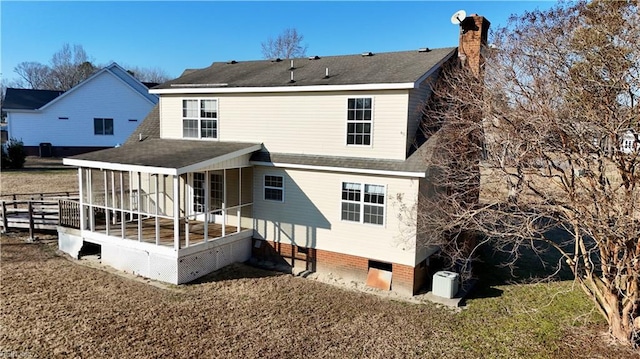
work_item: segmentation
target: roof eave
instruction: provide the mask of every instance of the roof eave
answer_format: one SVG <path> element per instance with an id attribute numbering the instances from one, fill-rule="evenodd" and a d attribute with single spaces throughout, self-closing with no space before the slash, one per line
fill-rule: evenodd
<path id="1" fill-rule="evenodd" d="M 111 170 L 124 171 L 139 172 L 160 174 L 167 175 L 178 175 L 178 169 L 173 168 L 155 167 L 142 165 L 126 164 L 119 163 L 88 160 L 69 158 L 63 158 L 63 164 L 66 165 L 87 168 L 94 168 L 104 170 Z"/>
<path id="2" fill-rule="evenodd" d="M 87 160 L 71 158 L 63 158 L 63 164 L 66 165 L 78 167 L 93 168 L 105 170 L 110 170 L 139 172 L 169 175 L 180 175 L 186 173 L 197 171 L 224 161 L 239 157 L 262 149 L 262 144 L 255 144 L 255 145 L 245 148 L 223 155 L 212 158 L 208 160 L 190 164 L 185 166 L 176 168 L 168 167 L 146 166 L 148 165 L 127 164 L 115 162 L 110 162 L 94 160 Z"/>
<path id="3" fill-rule="evenodd" d="M 41 110 L 39 109 L 20 109 L 6 108 L 2 108 L 2 111 L 8 112 L 21 113 L 32 113 L 41 112 Z"/>
<path id="4" fill-rule="evenodd" d="M 254 87 L 185 87 L 175 88 L 151 89 L 150 93 L 159 95 L 166 94 L 194 94 L 217 93 L 262 93 L 285 92 L 315 92 L 338 91 L 352 91 L 375 90 L 394 90 L 411 89 L 416 88 L 419 82 L 404 82 L 400 83 L 387 83 L 365 84 L 331 85 L 290 86 Z"/>

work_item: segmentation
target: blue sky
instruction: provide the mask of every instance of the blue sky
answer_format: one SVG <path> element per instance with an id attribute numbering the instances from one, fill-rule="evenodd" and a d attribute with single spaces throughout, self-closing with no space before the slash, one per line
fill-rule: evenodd
<path id="1" fill-rule="evenodd" d="M 1 36 L 0 54 L 2 77 L 7 81 L 15 78 L 14 67 L 22 61 L 35 61 L 48 64 L 52 54 L 60 49 L 65 43 L 82 45 L 95 64 L 106 64 L 115 61 L 124 66 L 159 67 L 175 78 L 186 68 L 201 68 L 218 61 L 261 59 L 261 42 L 289 27 L 297 28 L 308 47 L 307 55 L 334 55 L 360 53 L 365 51 L 380 52 L 409 50 L 424 47 L 435 48 L 457 46 L 458 28 L 450 23 L 450 17 L 457 10 L 464 9 L 468 14 L 477 13 L 491 20 L 492 28 L 506 24 L 509 14 L 552 7 L 553 1 L 473 1 L 349 2 L 327 1 L 270 2 L 212 1 L 180 2 L 167 1 L 39 2 L 2 0 L 0 4 Z"/>

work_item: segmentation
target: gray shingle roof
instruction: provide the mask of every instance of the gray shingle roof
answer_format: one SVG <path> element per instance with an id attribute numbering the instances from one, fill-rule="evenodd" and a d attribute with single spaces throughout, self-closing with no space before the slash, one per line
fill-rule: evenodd
<path id="1" fill-rule="evenodd" d="M 178 169 L 208 161 L 218 157 L 227 155 L 259 145 L 255 143 L 226 142 L 210 141 L 184 140 L 161 139 L 155 138 L 133 143 L 128 143 L 119 147 L 96 151 L 70 157 L 73 160 L 78 160 L 151 167 Z"/>
<path id="2" fill-rule="evenodd" d="M 129 137 L 126 141 L 125 144 L 135 143 L 139 142 L 141 134 L 143 140 L 150 138 L 160 138 L 159 106 L 159 104 L 156 104 L 136 129 Z"/>
<path id="3" fill-rule="evenodd" d="M 336 168 L 348 170 L 380 171 L 399 172 L 424 173 L 427 169 L 427 164 L 428 156 L 431 156 L 436 147 L 437 140 L 436 136 L 432 136 L 406 160 L 390 160 L 380 159 L 314 155 L 306 155 L 279 153 L 271 153 L 262 151 L 254 152 L 251 158 L 251 162 L 261 162 L 272 163 L 282 165 L 299 165 Z"/>
<path id="4" fill-rule="evenodd" d="M 39 109 L 60 95 L 65 92 L 63 91 L 41 90 L 27 89 L 7 88 L 6 92 L 5 99 L 2 105 L 2 109 L 11 109 L 32 110 Z"/>
<path id="5" fill-rule="evenodd" d="M 341 85 L 363 84 L 406 83 L 415 82 L 430 70 L 449 57 L 455 52 L 456 48 L 431 49 L 427 52 L 411 51 L 380 53 L 372 56 L 353 55 L 320 57 L 319 59 L 299 58 L 293 60 L 294 69 L 290 70 L 292 60 L 285 60 L 277 62 L 271 60 L 230 62 L 226 63 L 217 62 L 206 68 L 194 71 L 190 70 L 184 72 L 181 77 L 162 84 L 155 89 L 188 88 L 191 83 L 198 87 L 206 87 L 212 84 L 218 86 L 225 83 L 224 87 L 257 87 L 290 86 Z M 292 70 L 295 82 L 290 82 Z M 329 72 L 329 77 L 325 78 L 326 68 Z"/>

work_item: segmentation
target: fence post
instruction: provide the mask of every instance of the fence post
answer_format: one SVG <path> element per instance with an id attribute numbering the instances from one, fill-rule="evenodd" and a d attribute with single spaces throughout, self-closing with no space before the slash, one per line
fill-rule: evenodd
<path id="1" fill-rule="evenodd" d="M 5 233 L 8 232 L 8 223 L 6 207 L 6 202 L 4 201 L 2 201 L 2 212 L 3 226 L 3 230 Z"/>
<path id="2" fill-rule="evenodd" d="M 17 204 L 16 200 L 17 200 L 16 194 L 13 194 L 12 199 L 13 197 L 13 203 L 14 209 L 17 209 Z"/>
<path id="3" fill-rule="evenodd" d="M 33 206 L 31 201 L 28 202 L 29 218 L 29 240 L 32 241 L 34 240 L 34 225 L 33 210 Z"/>

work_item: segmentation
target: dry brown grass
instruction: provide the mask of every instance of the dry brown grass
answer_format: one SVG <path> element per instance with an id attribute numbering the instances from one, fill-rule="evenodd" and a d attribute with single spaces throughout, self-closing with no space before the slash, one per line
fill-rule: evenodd
<path id="1" fill-rule="evenodd" d="M 308 279 L 279 274 L 242 265 L 233 265 L 206 277 L 197 284 L 174 286 L 149 285 L 150 281 L 136 279 L 89 267 L 57 254 L 54 233 L 48 237 L 51 241 L 26 242 L 23 233 L 9 233 L 1 237 L 0 328 L 0 357 L 25 358 L 301 358 L 383 358 L 639 358 L 637 353 L 609 343 L 602 334 L 606 326 L 596 313 L 589 313 L 590 301 L 569 281 L 533 287 L 529 285 L 481 287 L 460 314 L 432 304 L 413 304 L 324 284 Z M 72 190 L 77 187 L 76 172 L 46 169 L 2 173 L 2 187 L 28 192 Z"/>
<path id="2" fill-rule="evenodd" d="M 417 305 L 344 289 L 307 279 L 265 271 L 242 265 L 235 265 L 214 273 L 197 284 L 161 287 L 79 264 L 56 254 L 55 245 L 43 243 L 27 243 L 18 238 L 4 236 L 2 240 L 2 258 L 0 356 L 22 358 L 308 358 L 465 358 L 469 357 L 506 358 L 589 358 L 596 357 L 637 358 L 631 351 L 615 346 L 609 346 L 603 338 L 593 338 L 593 328 L 600 332 L 603 324 L 575 324 L 555 320 L 566 315 L 522 310 L 523 302 L 519 287 L 498 287 L 503 293 L 500 297 L 471 299 L 467 309 L 460 314 L 431 304 Z M 564 295 L 580 298 L 580 292 L 563 293 L 556 288 L 551 288 L 563 301 Z M 543 292 L 538 288 L 522 286 L 528 295 Z M 568 332 L 572 335 L 570 344 L 562 340 Z M 580 343 L 580 349 L 572 347 L 571 343 Z"/>
<path id="3" fill-rule="evenodd" d="M 78 188 L 77 171 L 73 167 L 63 166 L 61 159 L 57 159 L 32 157 L 27 157 L 24 170 L 3 170 L 0 174 L 0 195 L 12 194 L 33 193 L 58 192 L 77 192 Z"/>

